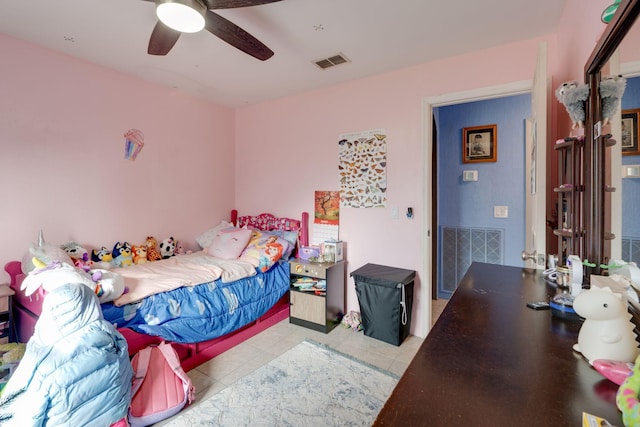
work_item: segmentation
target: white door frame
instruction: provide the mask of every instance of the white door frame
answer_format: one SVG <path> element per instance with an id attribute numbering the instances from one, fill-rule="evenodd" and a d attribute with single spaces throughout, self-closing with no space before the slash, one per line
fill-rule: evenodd
<path id="1" fill-rule="evenodd" d="M 420 301 L 427 301 L 424 305 L 426 309 L 422 314 L 425 327 L 425 336 L 429 333 L 431 326 L 431 310 L 432 288 L 431 277 L 433 267 L 431 263 L 432 256 L 431 251 L 435 231 L 431 229 L 433 215 L 431 202 L 432 198 L 432 175 L 433 165 L 431 156 L 433 144 L 432 136 L 433 128 L 432 124 L 433 108 L 447 105 L 484 100 L 527 93 L 531 93 L 533 86 L 533 80 L 528 80 L 467 91 L 446 94 L 433 97 L 424 98 L 422 103 L 423 136 L 424 141 L 423 148 L 423 174 L 424 192 L 422 209 L 424 213 L 422 248 L 423 265 L 425 266 L 422 284 L 420 291 Z"/>

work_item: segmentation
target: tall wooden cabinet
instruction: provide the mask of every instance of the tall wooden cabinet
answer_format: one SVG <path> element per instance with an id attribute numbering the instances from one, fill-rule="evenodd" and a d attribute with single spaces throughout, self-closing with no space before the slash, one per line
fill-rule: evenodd
<path id="1" fill-rule="evenodd" d="M 558 186 L 553 189 L 557 196 L 557 227 L 553 232 L 558 238 L 558 265 L 566 265 L 566 260 L 569 255 L 577 255 L 582 254 L 584 233 L 582 218 L 582 206 L 584 189 L 582 173 L 583 169 L 583 162 L 584 136 L 571 136 L 556 142 L 555 149 L 558 153 Z"/>
<path id="2" fill-rule="evenodd" d="M 586 206 L 587 200 L 585 196 L 585 150 L 585 140 L 584 135 L 567 137 L 556 142 L 555 149 L 558 153 L 558 175 L 559 185 L 553 189 L 557 196 L 557 205 L 558 217 L 557 226 L 553 233 L 558 237 L 558 265 L 566 265 L 566 260 L 569 255 L 578 255 L 582 260 L 591 262 L 595 260 L 588 260 L 586 244 L 587 224 L 593 223 L 585 217 L 593 210 Z M 596 138 L 596 144 L 600 144 L 599 150 L 603 157 L 605 148 L 615 145 L 616 141 L 611 138 L 611 134 L 605 134 Z M 604 231 L 604 240 L 610 240 L 616 237 L 609 231 Z M 604 185 L 604 193 L 616 191 L 609 185 Z"/>

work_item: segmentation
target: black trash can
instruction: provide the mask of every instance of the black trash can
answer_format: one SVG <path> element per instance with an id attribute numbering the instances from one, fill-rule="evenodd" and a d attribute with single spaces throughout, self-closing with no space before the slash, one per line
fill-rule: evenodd
<path id="1" fill-rule="evenodd" d="M 399 346 L 409 334 L 410 329 L 413 298 L 413 288 L 416 271 L 373 264 L 367 264 L 349 274 L 354 278 L 362 321 L 365 335 Z"/>

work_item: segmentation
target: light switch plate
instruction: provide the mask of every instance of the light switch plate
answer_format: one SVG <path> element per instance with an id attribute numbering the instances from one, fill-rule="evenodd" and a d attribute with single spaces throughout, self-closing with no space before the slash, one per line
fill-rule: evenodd
<path id="1" fill-rule="evenodd" d="M 463 181 L 478 181 L 478 171 L 476 170 L 464 170 L 462 175 Z"/>
<path id="2" fill-rule="evenodd" d="M 508 206 L 494 206 L 494 217 L 497 218 L 507 218 L 508 216 Z"/>

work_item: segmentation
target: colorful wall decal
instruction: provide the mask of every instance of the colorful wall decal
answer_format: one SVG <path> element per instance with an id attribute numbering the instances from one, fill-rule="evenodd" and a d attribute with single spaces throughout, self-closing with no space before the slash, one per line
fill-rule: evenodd
<path id="1" fill-rule="evenodd" d="M 140 130 L 134 129 L 130 129 L 124 134 L 125 140 L 125 159 L 133 161 L 135 160 L 142 149 L 144 145 L 144 134 Z"/>

